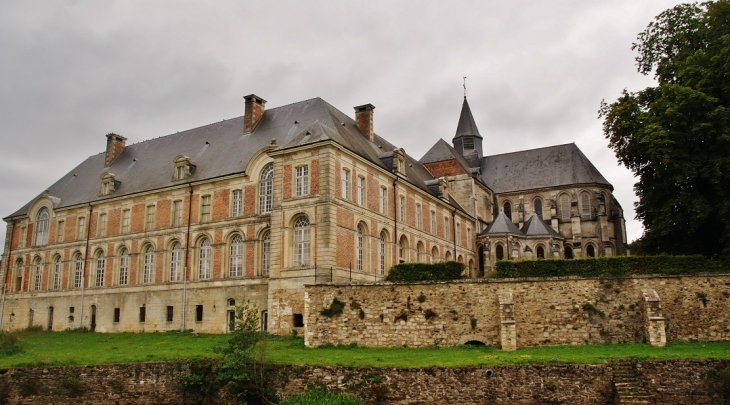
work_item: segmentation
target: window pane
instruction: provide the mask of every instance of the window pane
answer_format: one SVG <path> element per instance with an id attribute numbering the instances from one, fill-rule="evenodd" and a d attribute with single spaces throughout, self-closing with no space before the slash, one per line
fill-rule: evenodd
<path id="1" fill-rule="evenodd" d="M 125 285 L 128 283 L 129 267 L 129 255 L 128 251 L 125 247 L 121 252 L 120 256 L 119 269 L 119 285 Z"/>
<path id="2" fill-rule="evenodd" d="M 148 245 L 145 250 L 144 260 L 144 264 L 143 283 L 150 283 L 152 282 L 154 267 L 154 251 L 152 246 Z"/>
<path id="3" fill-rule="evenodd" d="M 266 213 L 270 212 L 272 207 L 273 189 L 273 164 L 267 164 L 262 171 L 260 178 L 259 191 L 259 213 Z"/>
<path id="4" fill-rule="evenodd" d="M 180 281 L 181 276 L 182 262 L 182 251 L 180 242 L 175 242 L 172 247 L 171 251 L 170 264 L 170 281 Z"/>
<path id="5" fill-rule="evenodd" d="M 269 275 L 270 267 L 270 232 L 266 232 L 263 237 L 262 256 L 262 275 L 267 276 Z"/>
<path id="6" fill-rule="evenodd" d="M 211 275 L 210 263 L 211 249 L 211 245 L 210 240 L 204 238 L 200 245 L 199 254 L 199 271 L 198 278 L 203 280 L 210 279 Z"/>
<path id="7" fill-rule="evenodd" d="M 235 235 L 231 242 L 230 250 L 229 277 L 237 277 L 242 276 L 243 250 L 243 241 L 240 235 Z"/>

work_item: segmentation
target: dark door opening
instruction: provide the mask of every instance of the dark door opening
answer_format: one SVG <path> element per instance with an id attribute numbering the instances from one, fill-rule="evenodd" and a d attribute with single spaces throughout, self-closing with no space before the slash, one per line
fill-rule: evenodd
<path id="1" fill-rule="evenodd" d="M 92 305 L 91 308 L 91 319 L 90 330 L 91 332 L 95 332 L 96 326 L 96 305 Z"/>
<path id="2" fill-rule="evenodd" d="M 48 319 L 47 330 L 51 331 L 53 326 L 54 307 L 52 306 L 50 306 L 48 312 Z"/>

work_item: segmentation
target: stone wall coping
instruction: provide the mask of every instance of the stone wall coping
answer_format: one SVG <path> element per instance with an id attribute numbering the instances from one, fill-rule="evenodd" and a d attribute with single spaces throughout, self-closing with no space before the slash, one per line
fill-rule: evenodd
<path id="1" fill-rule="evenodd" d="M 464 279 L 444 281 L 395 282 L 382 281 L 380 282 L 328 282 L 316 284 L 304 284 L 305 288 L 320 287 L 366 287 L 395 286 L 453 284 L 482 284 L 523 283 L 543 282 L 573 280 L 595 280 L 642 279 L 675 278 L 728 277 L 730 273 L 697 273 L 695 274 L 682 274 L 674 275 L 662 274 L 640 275 L 614 276 L 593 276 L 589 277 L 581 276 L 532 277 L 518 278 L 511 278 L 469 279 Z"/>

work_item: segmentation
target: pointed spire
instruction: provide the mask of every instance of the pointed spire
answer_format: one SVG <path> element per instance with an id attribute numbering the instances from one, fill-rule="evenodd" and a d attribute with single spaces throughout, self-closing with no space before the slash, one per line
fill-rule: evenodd
<path id="1" fill-rule="evenodd" d="M 466 135 L 476 136 L 482 138 L 479 132 L 474 119 L 467 100 L 465 95 L 460 116 L 456 132 L 454 138 L 458 138 L 462 136 L 468 136 Z"/>

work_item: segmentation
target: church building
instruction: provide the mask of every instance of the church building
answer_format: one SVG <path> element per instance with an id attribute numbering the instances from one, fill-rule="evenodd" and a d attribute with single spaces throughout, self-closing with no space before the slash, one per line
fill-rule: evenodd
<path id="1" fill-rule="evenodd" d="M 6 218 L 7 232 L 0 270 L 2 290 L 0 329 L 15 330 L 35 326 L 56 330 L 84 327 L 101 332 L 135 332 L 191 329 L 203 333 L 229 332 L 237 303 L 244 297 L 260 308 L 263 329 L 280 334 L 303 331 L 304 285 L 325 282 L 372 282 L 382 280 L 394 263 L 455 260 L 465 264 L 469 278 L 488 276 L 498 259 L 576 258 L 627 254 L 624 215 L 611 186 L 574 143 L 490 156 L 484 156 L 483 141 L 465 97 L 451 145 L 440 139 L 419 161 L 374 132 L 374 105 L 355 106 L 352 118 L 318 97 L 267 110 L 264 98 L 246 95 L 243 116 L 127 146 L 125 136 L 106 134 L 106 151 L 89 157 L 43 192 Z"/>

